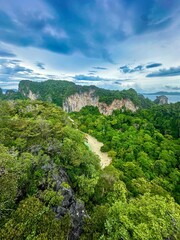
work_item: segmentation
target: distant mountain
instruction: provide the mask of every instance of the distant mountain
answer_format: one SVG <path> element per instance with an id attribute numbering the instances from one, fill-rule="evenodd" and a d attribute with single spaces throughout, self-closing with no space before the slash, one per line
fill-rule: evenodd
<path id="1" fill-rule="evenodd" d="M 19 91 L 16 89 L 7 89 L 3 88 L 2 91 L 4 94 L 8 91 L 12 91 L 11 90 L 15 92 Z"/>
<path id="2" fill-rule="evenodd" d="M 1 89 L 0 87 L 0 99 L 3 100 L 10 100 L 23 99 L 21 100 L 26 99 L 26 97 L 22 95 L 19 91 L 12 89 Z"/>
<path id="3" fill-rule="evenodd" d="M 180 95 L 180 92 L 171 92 L 159 91 L 161 92 L 150 93 L 146 93 L 143 95 Z"/>
<path id="4" fill-rule="evenodd" d="M 38 99 L 44 101 L 52 102 L 62 107 L 65 111 L 69 112 L 74 111 L 79 111 L 83 107 L 88 105 L 98 107 L 100 112 L 107 114 L 111 114 L 113 110 L 118 109 L 124 108 L 128 110 L 135 111 L 139 108 L 145 108 L 149 107 L 153 104 L 150 100 L 145 98 L 143 95 L 139 95 L 134 89 L 125 90 L 121 91 L 115 90 L 107 90 L 99 88 L 95 86 L 83 86 L 77 85 L 71 82 L 65 81 L 59 81 L 50 80 L 43 82 L 21 81 L 19 84 L 19 93 L 23 96 L 30 99 L 34 100 Z"/>

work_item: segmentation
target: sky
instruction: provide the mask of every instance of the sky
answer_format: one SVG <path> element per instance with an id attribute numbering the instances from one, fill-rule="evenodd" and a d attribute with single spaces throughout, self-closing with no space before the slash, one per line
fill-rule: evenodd
<path id="1" fill-rule="evenodd" d="M 161 91 L 180 92 L 180 0 L 65 0 L 33 0 L 29 1 L 19 0 L 0 0 L 0 87 L 4 89 L 17 89 L 19 81 L 23 80 L 40 81 L 44 81 L 48 79 L 73 81 L 77 84 L 88 85 L 94 85 L 109 89 L 117 89 L 119 90 L 133 88 L 139 92 L 154 92 Z"/>

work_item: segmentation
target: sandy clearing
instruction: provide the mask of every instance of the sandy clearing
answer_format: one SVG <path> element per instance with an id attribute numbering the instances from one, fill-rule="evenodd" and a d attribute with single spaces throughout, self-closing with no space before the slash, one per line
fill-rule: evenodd
<path id="1" fill-rule="evenodd" d="M 93 152 L 99 156 L 100 160 L 100 162 L 102 169 L 109 165 L 110 164 L 112 160 L 108 155 L 107 153 L 100 152 L 102 151 L 100 150 L 103 145 L 104 144 L 100 142 L 95 138 L 87 134 L 86 135 L 87 142 L 90 148 Z"/>

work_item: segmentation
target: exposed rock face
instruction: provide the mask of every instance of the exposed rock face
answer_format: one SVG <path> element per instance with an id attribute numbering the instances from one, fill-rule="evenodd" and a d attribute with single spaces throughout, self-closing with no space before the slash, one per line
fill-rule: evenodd
<path id="1" fill-rule="evenodd" d="M 99 102 L 99 97 L 94 95 L 94 91 L 88 91 L 90 92 L 78 93 L 77 93 L 68 97 L 64 102 L 63 105 L 63 110 L 67 112 L 72 112 L 72 111 L 76 112 L 80 111 L 83 107 L 88 106 L 94 106 L 99 108 L 100 113 L 107 115 L 111 115 L 113 111 L 113 110 L 122 109 L 123 107 L 127 109 L 125 110 L 130 110 L 133 112 L 134 112 L 138 109 L 131 100 L 127 99 L 123 99 L 119 100 L 115 99 L 110 105 L 105 104 L 107 103 Z"/>
<path id="2" fill-rule="evenodd" d="M 75 195 L 72 189 L 73 188 L 68 188 L 64 187 L 62 183 L 64 182 L 68 182 L 68 177 L 66 173 L 63 169 L 60 169 L 58 175 L 53 175 L 53 179 L 55 180 L 56 184 L 56 191 L 60 191 L 64 198 L 61 205 L 54 208 L 54 210 L 56 213 L 57 218 L 60 218 L 66 214 L 69 213 L 71 218 L 72 228 L 72 229 L 69 235 L 69 240 L 74 240 L 79 239 L 81 232 L 82 234 L 83 220 L 86 215 L 85 214 L 85 209 L 83 203 L 76 200 Z"/>
<path id="3" fill-rule="evenodd" d="M 94 91 L 88 91 L 90 92 L 85 92 L 78 94 L 80 93 L 76 93 L 70 96 L 64 101 L 63 105 L 63 109 L 64 111 L 69 112 L 76 111 L 76 112 L 80 111 L 83 107 L 88 106 L 98 106 L 99 99 L 98 97 L 94 95 Z"/>
<path id="4" fill-rule="evenodd" d="M 34 100 L 38 99 L 38 96 L 35 94 L 31 92 L 33 91 L 29 90 L 29 92 L 27 96 L 29 98 L 32 100 Z"/>
<path id="5" fill-rule="evenodd" d="M 157 96 L 155 101 L 154 102 L 160 105 L 168 104 L 168 97 L 167 97 L 164 95 L 160 96 Z"/>
<path id="6" fill-rule="evenodd" d="M 122 109 L 123 107 L 127 110 L 132 110 L 130 111 L 135 112 L 138 108 L 134 105 L 132 101 L 128 99 L 124 99 L 120 100 L 115 99 L 109 106 L 105 103 L 103 103 L 99 102 L 97 108 L 98 106 L 98 108 L 100 112 L 101 113 L 107 115 L 111 115 L 114 110 Z"/>
<path id="7" fill-rule="evenodd" d="M 86 217 L 85 209 L 83 203 L 77 200 L 74 193 L 73 189 L 70 187 L 69 183 L 69 179 L 67 173 L 61 168 L 59 168 L 58 172 L 54 170 L 54 166 L 53 164 L 49 164 L 43 167 L 47 173 L 47 175 L 51 175 L 52 182 L 54 186 L 54 190 L 61 193 L 63 197 L 63 199 L 59 206 L 54 206 L 53 209 L 54 213 L 55 211 L 56 217 L 57 219 L 61 219 L 64 215 L 69 214 L 71 219 L 71 230 L 68 237 L 68 240 L 75 240 L 79 239 L 82 232 L 83 227 L 83 223 L 84 217 Z"/>
<path id="8" fill-rule="evenodd" d="M 107 103 L 99 102 L 99 97 L 95 95 L 95 94 L 94 90 L 87 91 L 89 92 L 76 93 L 68 97 L 63 103 L 63 110 L 67 112 L 79 112 L 83 107 L 87 106 L 91 106 L 98 107 L 100 113 L 107 115 L 111 115 L 114 110 L 116 110 L 124 108 L 133 112 L 134 112 L 138 109 L 130 99 L 120 99 L 122 100 L 114 99 L 113 102 L 109 105 L 105 104 Z M 28 94 L 23 94 L 25 95 L 32 100 L 35 100 L 40 98 L 40 96 L 39 95 L 34 93 L 30 90 L 29 89 Z M 52 102 L 51 96 L 48 96 L 47 102 L 48 101 Z"/>

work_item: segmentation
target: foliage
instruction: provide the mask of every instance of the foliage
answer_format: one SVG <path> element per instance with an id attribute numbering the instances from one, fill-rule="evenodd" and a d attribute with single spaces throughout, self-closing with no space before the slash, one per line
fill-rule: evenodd
<path id="1" fill-rule="evenodd" d="M 91 90 L 95 91 L 93 92 L 94 96 L 98 96 L 99 97 L 99 101 L 102 102 L 107 103 L 109 106 L 113 101 L 115 99 L 130 99 L 137 106 L 145 108 L 147 108 L 154 104 L 153 103 L 142 95 L 138 95 L 136 91 L 133 89 L 126 90 L 120 91 L 116 90 L 108 90 L 100 88 L 93 86 L 85 86 L 75 85 L 74 83 L 65 81 L 59 81 L 47 80 L 49 81 L 41 82 L 21 81 L 19 85 L 19 90 L 22 95 L 27 96 L 28 96 L 30 90 L 33 94 L 35 94 L 38 99 L 45 101 L 52 102 L 62 107 L 63 103 L 64 100 L 71 95 L 72 95 L 76 93 L 88 92 Z"/>
<path id="2" fill-rule="evenodd" d="M 0 100 L 14 100 L 19 99 L 24 100 L 22 99 L 27 99 L 25 96 L 18 91 L 11 90 L 7 90 L 4 95 L 3 92 L 1 88 L 0 89 Z"/>
<path id="3" fill-rule="evenodd" d="M 115 240 L 121 239 L 134 240 L 148 240 L 175 239 L 179 239 L 180 235 L 179 231 L 180 223 L 180 207 L 174 203 L 173 199 L 169 198 L 165 198 L 161 196 L 151 196 L 148 194 L 143 195 L 145 196 L 141 196 L 136 199 L 132 199 L 128 202 L 124 202 L 118 201 L 111 207 L 108 213 L 107 219 L 105 224 L 107 232 L 107 238 Z"/>
<path id="4" fill-rule="evenodd" d="M 176 138 L 180 137 L 180 102 L 178 102 L 173 104 L 159 105 L 155 106 L 150 109 L 141 111 L 140 114 L 149 121 L 157 128 L 161 131 L 162 134 L 171 135 Z"/>
<path id="5" fill-rule="evenodd" d="M 71 229 L 71 221 L 68 215 L 61 219 L 57 220 L 52 210 L 54 207 L 61 206 L 64 198 L 61 189 L 75 189 L 77 198 L 87 203 L 94 192 L 94 187 L 98 180 L 100 167 L 99 160 L 84 144 L 84 137 L 82 133 L 74 128 L 66 113 L 65 113 L 58 107 L 54 105 L 37 101 L 32 102 L 28 101 L 1 101 L 0 104 L 0 203 L 0 225 L 1 229 L 0 234 L 0 239 L 66 239 Z M 61 169 L 65 169 L 68 174 L 69 182 L 63 181 L 60 190 L 57 186 L 58 181 L 56 179 Z"/>
<path id="6" fill-rule="evenodd" d="M 32 196 L 32 197 L 27 198 L 21 202 L 9 221 L 8 221 L 0 231 L 0 235 L 4 240 L 32 239 L 52 239 L 63 240 L 67 238 L 69 229 L 70 228 L 69 223 L 70 225 L 68 216 L 66 216 L 60 220 L 55 219 L 55 215 L 52 210 L 47 207 L 37 198 Z"/>
<path id="7" fill-rule="evenodd" d="M 180 139 L 176 138 L 178 129 L 174 123 L 179 113 L 179 104 L 174 105 L 155 107 L 145 110 L 140 110 L 136 113 L 115 111 L 111 116 L 104 116 L 90 107 L 86 107 L 78 113 L 71 113 L 71 117 L 73 118 L 80 129 L 94 136 L 100 141 L 104 143 L 102 150 L 108 152 L 112 159 L 112 165 L 105 168 L 101 173 L 98 181 L 95 187 L 95 193 L 92 200 L 94 208 L 91 212 L 91 218 L 86 221 L 85 233 L 82 235 L 82 239 L 159 239 L 179 239 L 180 235 L 179 225 L 180 219 L 179 205 L 180 201 L 179 195 L 180 177 L 179 163 L 180 157 Z M 163 119 L 155 117 L 159 115 L 163 118 L 161 112 L 165 114 L 167 109 L 170 109 L 168 119 L 172 119 L 166 124 L 166 115 Z M 100 210 L 106 208 L 106 214 Z M 100 217 L 95 216 L 97 210 Z M 157 124 L 161 120 L 161 126 Z M 98 230 L 95 225 L 100 226 Z M 165 133 L 161 130 L 166 129 Z"/>
<path id="8" fill-rule="evenodd" d="M 98 109 L 93 107 L 86 107 L 78 113 L 71 113 L 70 115 L 74 122 L 57 106 L 47 102 L 21 100 L 17 101 L 0 101 L 0 235 L 0 239 L 67 239 L 73 227 L 72 216 L 66 214 L 58 220 L 54 209 L 61 208 L 66 197 L 62 189 L 75 192 L 77 198 L 85 204 L 87 213 L 84 222 L 84 229 L 81 235 L 82 240 L 110 239 L 117 240 L 121 239 L 144 240 L 178 240 L 180 236 L 180 194 L 180 172 L 179 167 L 180 153 L 178 133 L 179 105 L 155 106 L 147 110 L 142 109 L 135 113 L 115 111 L 111 116 L 105 116 L 99 113 Z M 112 164 L 101 170 L 99 160 L 88 148 L 85 144 L 85 138 L 83 132 L 89 133 L 103 143 L 102 151 L 107 152 L 112 158 Z M 62 169 L 68 174 L 67 180 L 58 178 Z M 134 92 L 130 90 L 131 94 L 135 96 Z"/>

